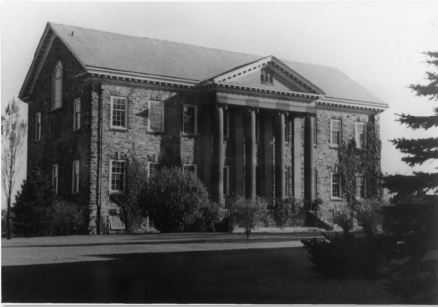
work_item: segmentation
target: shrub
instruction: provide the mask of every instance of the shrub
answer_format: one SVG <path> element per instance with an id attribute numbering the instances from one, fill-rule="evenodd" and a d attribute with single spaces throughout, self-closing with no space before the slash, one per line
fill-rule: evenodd
<path id="1" fill-rule="evenodd" d="M 438 303 L 438 268 L 436 259 L 433 261 L 427 257 L 430 252 L 438 248 L 438 241 L 437 237 L 438 229 L 438 196 L 434 195 L 428 195 L 406 196 L 405 195 L 393 197 L 391 206 L 386 206 L 382 208 L 384 220 L 384 228 L 387 238 L 387 244 L 386 255 L 388 259 L 388 265 L 390 278 L 385 285 L 387 290 L 403 299 L 403 303 L 428 304 L 434 304 Z"/>
<path id="2" fill-rule="evenodd" d="M 353 221 L 352 214 L 347 208 L 343 208 L 343 209 L 336 211 L 335 212 L 333 218 L 333 222 L 341 227 L 344 233 L 349 233 L 353 228 Z"/>
<path id="3" fill-rule="evenodd" d="M 364 233 L 368 235 L 372 235 L 379 231 L 379 228 L 381 225 L 382 220 L 380 212 L 381 201 L 375 200 L 364 200 L 360 205 L 357 211 L 357 218 L 359 223 L 362 227 Z"/>
<path id="4" fill-rule="evenodd" d="M 267 203 L 263 199 L 259 198 L 255 200 L 246 199 L 242 198 L 234 203 L 231 209 L 231 213 L 233 221 L 239 226 L 244 228 L 248 239 L 249 235 L 254 228 L 259 223 L 266 221 L 267 217 Z"/>
<path id="5" fill-rule="evenodd" d="M 48 215 L 48 210 L 53 200 L 50 182 L 43 176 L 39 169 L 31 173 L 21 186 L 21 190 L 17 194 L 16 201 L 12 209 L 12 224 L 15 234 L 19 236 L 32 236 L 45 235 L 49 234 L 49 227 L 50 219 Z"/>
<path id="6" fill-rule="evenodd" d="M 272 218 L 275 223 L 275 225 L 281 228 L 287 225 L 289 220 L 292 216 L 293 215 L 292 211 L 293 207 L 293 200 L 291 199 L 276 199 L 272 209 L 270 212 Z"/>
<path id="7" fill-rule="evenodd" d="M 145 186 L 139 199 L 140 206 L 142 207 L 143 211 L 148 213 L 153 222 L 156 229 L 165 232 L 174 232 L 193 231 L 205 213 L 209 204 L 208 192 L 203 184 L 195 175 L 183 172 L 182 168 L 163 168 L 150 178 L 149 185 Z"/>
<path id="8" fill-rule="evenodd" d="M 82 234 L 87 233 L 88 227 L 88 209 L 87 207 L 64 201 L 55 201 L 48 209 L 47 215 L 50 219 L 49 227 L 48 232 L 49 230 L 50 235 L 65 235 Z"/>
<path id="9" fill-rule="evenodd" d="M 314 264 L 317 271 L 328 277 L 373 277 L 377 276 L 384 262 L 383 245 L 382 240 L 376 237 L 360 236 L 355 236 L 349 233 L 336 233 L 338 234 L 325 235 L 325 239 L 314 239 L 302 240 L 305 248 L 311 255 L 310 259 Z"/>

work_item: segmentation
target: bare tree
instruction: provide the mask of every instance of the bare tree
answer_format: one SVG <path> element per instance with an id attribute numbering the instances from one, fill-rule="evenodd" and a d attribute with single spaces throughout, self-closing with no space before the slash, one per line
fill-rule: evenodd
<path id="1" fill-rule="evenodd" d="M 7 202 L 6 220 L 7 238 L 11 239 L 11 224 L 10 217 L 12 197 L 13 190 L 15 186 L 16 177 L 19 170 L 19 164 L 17 164 L 18 159 L 22 153 L 27 131 L 27 125 L 25 120 L 21 119 L 21 111 L 17 100 L 14 99 L 8 103 L 5 112 L 5 114 L 1 116 L 2 151 L 2 184 L 5 194 Z"/>

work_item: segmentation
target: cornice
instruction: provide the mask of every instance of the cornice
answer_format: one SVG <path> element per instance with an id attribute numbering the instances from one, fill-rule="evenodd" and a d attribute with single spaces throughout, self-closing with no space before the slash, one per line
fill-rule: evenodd
<path id="1" fill-rule="evenodd" d="M 384 103 L 370 102 L 362 101 L 337 98 L 322 96 L 320 99 L 316 100 L 316 105 L 335 109 L 344 108 L 368 111 L 380 113 L 389 107 L 388 104 Z"/>

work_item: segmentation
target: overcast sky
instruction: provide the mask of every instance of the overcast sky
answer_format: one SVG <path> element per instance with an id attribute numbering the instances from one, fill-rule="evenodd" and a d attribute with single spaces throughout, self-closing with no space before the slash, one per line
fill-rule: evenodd
<path id="1" fill-rule="evenodd" d="M 438 51 L 438 1 L 432 2 L 249 2 L 194 2 L 190 3 L 114 2 L 1 2 L 1 90 L 2 110 L 8 101 L 18 94 L 47 21 L 92 28 L 132 35 L 163 39 L 265 56 L 272 55 L 285 59 L 337 67 L 391 106 L 381 115 L 382 161 L 383 171 L 389 173 L 408 173 L 412 170 L 400 160 L 402 155 L 394 149 L 389 139 L 403 136 L 408 137 L 437 136 L 438 129 L 414 132 L 398 125 L 394 113 L 431 114 L 434 103 L 424 98 L 417 98 L 406 86 L 411 83 L 423 82 L 427 66 L 422 51 L 433 50 Z M 438 163 L 430 162 L 415 170 L 428 170 L 438 167 Z"/>

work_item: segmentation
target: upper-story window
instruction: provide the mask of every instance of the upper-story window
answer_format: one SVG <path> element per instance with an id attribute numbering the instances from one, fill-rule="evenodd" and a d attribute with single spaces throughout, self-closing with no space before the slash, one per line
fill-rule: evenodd
<path id="1" fill-rule="evenodd" d="M 110 163 L 110 192 L 124 192 L 125 188 L 126 162 L 125 160 L 111 160 Z"/>
<path id="2" fill-rule="evenodd" d="M 164 132 L 164 102 L 160 101 L 153 100 L 149 100 L 148 103 L 148 132 L 155 132 L 160 133 Z"/>
<path id="3" fill-rule="evenodd" d="M 331 125 L 330 130 L 331 131 L 330 136 L 330 142 L 331 146 L 336 147 L 337 147 L 340 145 L 341 139 L 341 132 L 342 124 L 341 120 L 336 119 L 332 119 L 331 121 Z"/>
<path id="4" fill-rule="evenodd" d="M 183 110 L 183 133 L 188 135 L 193 134 L 197 134 L 197 106 L 191 105 L 184 105 Z"/>
<path id="5" fill-rule="evenodd" d="M 80 161 L 78 160 L 74 160 L 72 166 L 72 193 L 76 193 L 79 192 L 79 184 L 80 166 Z"/>
<path id="6" fill-rule="evenodd" d="M 291 138 L 291 120 L 289 116 L 285 116 L 285 123 L 284 130 L 285 128 L 284 134 L 285 140 L 284 140 L 287 145 L 290 142 Z"/>
<path id="7" fill-rule="evenodd" d="M 73 102 L 73 131 L 79 130 L 81 125 L 81 117 L 80 119 L 81 111 L 81 102 L 80 98 L 76 98 Z"/>
<path id="8" fill-rule="evenodd" d="M 285 185 L 285 196 L 288 197 L 292 197 L 293 193 L 293 186 L 292 188 L 293 182 L 293 171 L 292 166 L 285 166 L 285 180 L 286 178 Z"/>
<path id="9" fill-rule="evenodd" d="M 52 72 L 52 105 L 51 110 L 56 109 L 62 107 L 62 102 L 63 74 L 63 69 L 62 65 L 60 61 L 58 61 Z"/>
<path id="10" fill-rule="evenodd" d="M 366 134 L 365 123 L 363 122 L 358 122 L 356 123 L 355 132 L 355 137 L 356 147 L 360 149 L 361 148 L 363 148 L 366 144 Z"/>
<path id="11" fill-rule="evenodd" d="M 228 139 L 230 136 L 230 114 L 229 110 L 225 109 L 224 112 L 223 130 L 224 135 L 224 139 Z"/>
<path id="12" fill-rule="evenodd" d="M 36 141 L 40 141 L 41 137 L 41 112 L 37 112 L 36 114 L 35 112 L 35 131 L 34 140 Z"/>
<path id="13" fill-rule="evenodd" d="M 51 185 L 52 191 L 56 196 L 58 193 L 58 174 L 59 176 L 58 169 L 58 164 L 53 164 L 52 167 L 52 172 Z"/>
<path id="14" fill-rule="evenodd" d="M 223 171 L 223 189 L 224 195 L 227 195 L 227 197 L 230 193 L 230 170 L 229 166 L 224 166 Z"/>
<path id="15" fill-rule="evenodd" d="M 111 96 L 111 128 L 116 128 L 127 129 L 127 98 L 125 97 L 117 97 L 113 96 L 112 98 Z"/>

